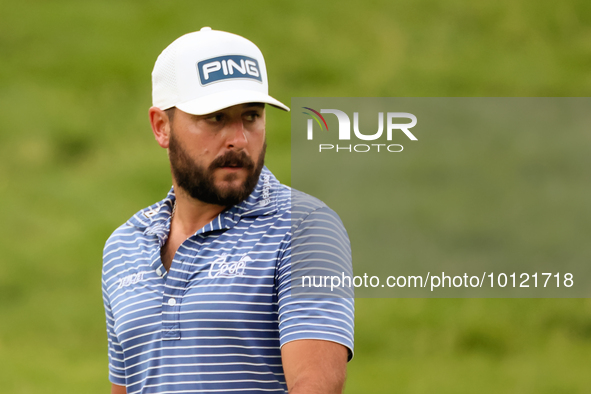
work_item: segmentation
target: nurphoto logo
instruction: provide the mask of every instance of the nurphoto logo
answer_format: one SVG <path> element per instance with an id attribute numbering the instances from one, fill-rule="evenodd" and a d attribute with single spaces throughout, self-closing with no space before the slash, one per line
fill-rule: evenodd
<path id="1" fill-rule="evenodd" d="M 386 140 L 391 142 L 395 132 L 401 132 L 412 141 L 417 141 L 415 135 L 409 130 L 417 125 L 417 117 L 411 113 L 401 112 L 387 112 L 385 117 L 383 112 L 378 112 L 378 129 L 375 133 L 365 134 L 360 131 L 359 122 L 359 112 L 353 112 L 353 132 L 355 137 L 360 140 L 367 141 L 374 141 L 382 137 L 384 130 L 384 117 L 386 120 Z M 350 117 L 343 111 L 336 109 L 321 109 L 317 111 L 309 107 L 301 107 L 310 112 L 302 112 L 312 118 L 307 120 L 307 140 L 313 140 L 314 136 L 314 121 L 319 126 L 320 130 L 329 131 L 328 125 L 325 118 L 321 114 L 332 114 L 336 116 L 338 123 L 338 141 L 344 141 L 351 140 L 351 124 Z M 399 144 L 376 144 L 337 145 L 331 144 L 319 144 L 319 152 L 327 151 L 344 152 L 356 152 L 361 153 L 368 152 L 372 150 L 394 152 L 402 152 L 403 146 Z M 399 123 L 401 119 L 406 119 L 411 121 L 406 123 Z"/>

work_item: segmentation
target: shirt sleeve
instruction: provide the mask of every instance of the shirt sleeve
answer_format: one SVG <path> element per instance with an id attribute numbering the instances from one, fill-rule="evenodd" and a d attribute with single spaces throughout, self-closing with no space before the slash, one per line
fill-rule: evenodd
<path id="1" fill-rule="evenodd" d="M 348 235 L 338 215 L 328 207 L 324 206 L 316 209 L 298 219 L 297 213 L 293 213 L 291 240 L 280 261 L 277 274 L 277 289 L 279 309 L 279 333 L 281 346 L 294 340 L 309 339 L 326 340 L 341 344 L 349 349 L 349 360 L 353 357 L 354 313 L 354 303 L 352 287 L 334 286 L 344 278 L 352 276 L 351 250 Z"/>
<path id="2" fill-rule="evenodd" d="M 108 344 L 109 375 L 109 379 L 111 383 L 123 386 L 126 386 L 125 371 L 125 367 L 123 350 L 120 344 L 114 329 L 115 322 L 109 301 L 108 294 L 105 288 L 105 283 L 103 278 L 103 299 L 106 317 L 106 324 Z"/>

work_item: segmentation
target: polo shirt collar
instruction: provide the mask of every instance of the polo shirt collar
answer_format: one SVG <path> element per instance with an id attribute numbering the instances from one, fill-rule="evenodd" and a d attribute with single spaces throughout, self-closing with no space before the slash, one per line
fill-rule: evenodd
<path id="1" fill-rule="evenodd" d="M 241 218 L 250 217 L 255 217 L 274 214 L 277 210 L 277 193 L 280 183 L 268 169 L 264 167 L 253 192 L 243 201 L 220 213 L 216 218 L 195 233 L 200 234 L 218 230 L 226 230 L 235 226 Z M 136 213 L 128 222 L 135 227 L 143 228 L 145 234 L 156 235 L 161 246 L 165 244 L 169 234 L 172 211 L 176 197 L 172 187 L 166 197 L 161 201 Z"/>
<path id="2" fill-rule="evenodd" d="M 232 213 L 234 219 L 238 220 L 243 217 L 254 217 L 274 214 L 277 210 L 277 193 L 280 183 L 270 171 L 265 167 L 264 167 L 254 190 L 247 199 L 227 210 L 228 213 Z"/>

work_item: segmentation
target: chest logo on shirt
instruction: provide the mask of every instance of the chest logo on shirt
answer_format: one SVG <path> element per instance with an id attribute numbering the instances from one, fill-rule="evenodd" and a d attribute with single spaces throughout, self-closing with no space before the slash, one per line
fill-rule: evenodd
<path id="1" fill-rule="evenodd" d="M 224 253 L 219 257 L 211 263 L 211 266 L 208 275 L 210 278 L 223 277 L 231 277 L 244 276 L 246 264 L 253 260 L 246 254 L 242 255 L 239 261 L 227 261 L 228 255 Z"/>

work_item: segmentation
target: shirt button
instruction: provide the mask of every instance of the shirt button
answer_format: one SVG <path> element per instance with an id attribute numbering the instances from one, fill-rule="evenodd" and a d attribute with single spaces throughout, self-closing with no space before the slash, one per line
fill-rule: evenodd
<path id="1" fill-rule="evenodd" d="M 171 297 L 168 301 L 168 305 L 171 306 L 175 306 L 176 304 L 176 299 L 172 298 Z"/>

